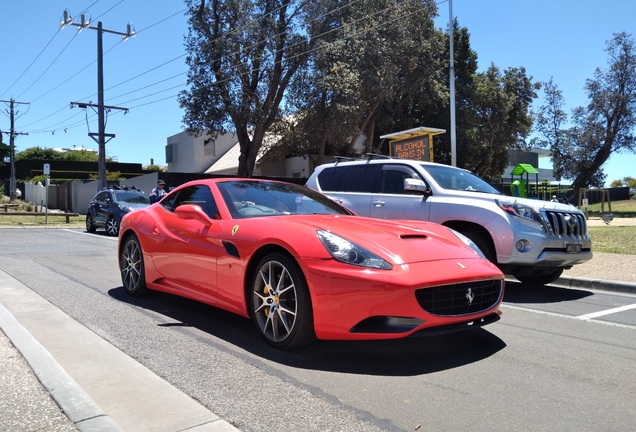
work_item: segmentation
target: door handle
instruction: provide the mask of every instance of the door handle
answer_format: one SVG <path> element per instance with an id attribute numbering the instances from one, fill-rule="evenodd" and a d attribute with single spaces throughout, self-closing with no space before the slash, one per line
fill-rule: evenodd
<path id="1" fill-rule="evenodd" d="M 375 200 L 371 203 L 376 207 L 381 207 L 385 205 L 386 204 L 384 201 L 376 200 Z"/>

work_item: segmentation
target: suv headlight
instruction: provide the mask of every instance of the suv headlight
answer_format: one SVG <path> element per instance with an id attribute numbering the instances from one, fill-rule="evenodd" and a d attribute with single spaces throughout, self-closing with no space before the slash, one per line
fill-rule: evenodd
<path id="1" fill-rule="evenodd" d="M 503 210 L 508 213 L 518 217 L 524 218 L 535 222 L 541 226 L 545 231 L 545 227 L 543 219 L 539 211 L 535 208 L 531 206 L 524 204 L 519 203 L 515 201 L 511 201 L 495 200 L 496 204 Z"/>
<path id="2" fill-rule="evenodd" d="M 390 271 L 393 267 L 390 263 L 373 253 L 364 248 L 341 237 L 324 230 L 317 230 L 317 235 L 324 246 L 334 259 L 345 263 L 362 267 L 382 269 Z"/>

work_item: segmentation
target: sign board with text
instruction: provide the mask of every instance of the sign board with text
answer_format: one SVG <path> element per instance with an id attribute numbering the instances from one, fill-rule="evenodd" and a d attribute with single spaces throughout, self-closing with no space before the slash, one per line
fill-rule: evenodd
<path id="1" fill-rule="evenodd" d="M 390 155 L 397 158 L 424 161 L 432 161 L 433 150 L 431 144 L 432 141 L 430 135 L 423 135 L 418 137 L 401 140 L 390 141 Z"/>

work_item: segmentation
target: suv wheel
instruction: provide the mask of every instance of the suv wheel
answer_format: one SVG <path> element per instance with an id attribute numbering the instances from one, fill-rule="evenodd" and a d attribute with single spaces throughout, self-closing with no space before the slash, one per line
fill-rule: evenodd
<path id="1" fill-rule="evenodd" d="M 541 274 L 513 274 L 513 276 L 521 282 L 525 284 L 532 285 L 545 285 L 551 283 L 555 281 L 560 277 L 564 270 L 562 268 L 554 270 Z"/>
<path id="2" fill-rule="evenodd" d="M 96 231 L 96 227 L 95 227 L 92 216 L 89 214 L 87 214 L 86 219 L 86 231 L 90 233 L 94 233 Z"/>
<path id="3" fill-rule="evenodd" d="M 488 244 L 481 235 L 473 231 L 465 231 L 461 233 L 470 239 L 482 252 L 487 259 L 492 263 L 497 264 L 496 255 L 494 251 Z"/>
<path id="4" fill-rule="evenodd" d="M 115 216 L 110 216 L 107 221 L 106 223 L 106 227 L 105 227 L 108 234 L 114 236 L 118 236 L 119 233 L 119 229 L 118 224 L 114 217 Z"/>

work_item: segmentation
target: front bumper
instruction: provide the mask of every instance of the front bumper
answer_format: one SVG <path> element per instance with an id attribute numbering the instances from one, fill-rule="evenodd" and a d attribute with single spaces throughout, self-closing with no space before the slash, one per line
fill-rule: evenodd
<path id="1" fill-rule="evenodd" d="M 410 264 L 397 267 L 392 270 L 381 270 L 365 269 L 344 264 L 331 260 L 303 260 L 304 271 L 311 291 L 316 336 L 320 339 L 358 340 L 379 339 L 393 339 L 407 337 L 428 328 L 452 325 L 467 325 L 471 323 L 487 323 L 495 321 L 489 316 L 500 316 L 499 306 L 503 297 L 504 283 L 503 274 L 489 262 L 477 258 L 459 262 L 452 260 Z M 477 286 L 484 281 L 500 281 L 498 296 L 479 311 L 440 315 L 427 312 L 424 308 L 422 299 L 418 299 L 416 293 L 430 289 L 439 289 L 448 286 Z M 468 302 L 466 295 L 471 296 L 467 289 L 451 301 Z"/>

